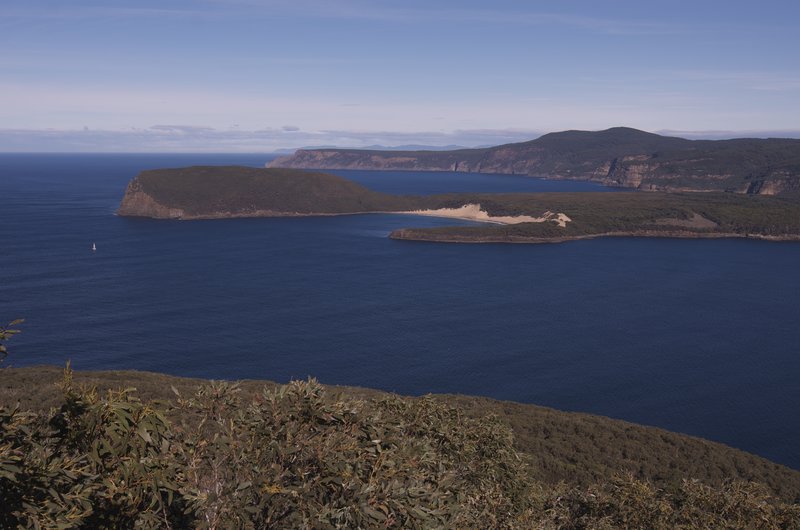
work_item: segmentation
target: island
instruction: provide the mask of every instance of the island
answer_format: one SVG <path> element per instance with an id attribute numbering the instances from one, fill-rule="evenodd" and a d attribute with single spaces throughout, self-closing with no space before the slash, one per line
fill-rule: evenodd
<path id="1" fill-rule="evenodd" d="M 613 236 L 705 238 L 740 237 L 774 240 L 800 240 L 800 201 L 790 195 L 741 194 L 718 192 L 696 193 L 639 192 L 619 193 L 458 193 L 427 196 L 402 196 L 376 192 L 339 176 L 293 169 L 228 166 L 199 166 L 193 167 L 144 171 L 130 182 L 118 211 L 118 215 L 180 220 L 255 217 L 315 216 L 378 213 L 409 214 L 409 227 L 390 233 L 392 239 L 442 242 L 497 243 L 540 243 Z M 412 216 L 435 216 L 477 221 L 476 225 L 415 229 Z"/>
<path id="2" fill-rule="evenodd" d="M 352 169 L 475 172 L 525 175 L 556 179 L 582 180 L 647 191 L 722 191 L 761 195 L 794 194 L 800 192 L 800 140 L 780 138 L 759 139 L 747 138 L 724 140 L 693 140 L 659 135 L 625 127 L 616 127 L 602 131 L 568 131 L 546 134 L 532 141 L 502 145 L 486 148 L 443 151 L 391 151 L 344 149 L 302 149 L 289 156 L 278 158 L 270 163 L 269 167 L 309 169 Z"/>

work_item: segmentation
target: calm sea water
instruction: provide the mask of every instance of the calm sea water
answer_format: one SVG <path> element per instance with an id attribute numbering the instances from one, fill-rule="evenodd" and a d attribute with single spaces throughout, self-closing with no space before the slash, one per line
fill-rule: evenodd
<path id="1" fill-rule="evenodd" d="M 396 227 L 449 225 L 455 221 L 392 215 L 178 222 L 115 217 L 126 183 L 142 169 L 197 164 L 264 165 L 266 155 L 0 155 L 0 321 L 24 316 L 23 333 L 13 338 L 8 363 L 18 366 L 71 361 L 77 369 L 139 369 L 210 378 L 264 378 L 278 381 L 315 376 L 325 383 L 367 386 L 411 394 L 446 392 L 475 394 L 601 414 L 710 438 L 800 469 L 797 441 L 800 437 L 800 303 L 800 244 L 734 240 L 607 239 L 554 245 L 454 245 L 391 241 L 385 236 Z M 591 184 L 554 182 L 514 176 L 416 173 L 338 172 L 378 190 L 395 192 L 604 190 Z"/>

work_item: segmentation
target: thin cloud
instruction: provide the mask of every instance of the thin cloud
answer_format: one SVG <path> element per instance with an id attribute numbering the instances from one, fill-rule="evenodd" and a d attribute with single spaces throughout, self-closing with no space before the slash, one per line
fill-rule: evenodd
<path id="1" fill-rule="evenodd" d="M 683 79 L 687 81 L 716 83 L 732 85 L 751 90 L 774 92 L 800 91 L 800 76 L 793 72 L 757 71 L 684 70 L 669 72 L 668 77 L 674 79 Z"/>
<path id="2" fill-rule="evenodd" d="M 234 130 L 225 130 L 187 125 L 156 125 L 145 129 L 111 130 L 0 129 L 0 143 L 3 152 L 199 152 L 203 151 L 226 152 L 273 152 L 281 150 L 289 150 L 311 145 L 330 145 L 360 148 L 376 145 L 391 147 L 410 144 L 431 146 L 462 145 L 467 147 L 527 140 L 537 137 L 538 133 L 529 131 L 487 130 L 440 132 L 347 131 L 343 130 L 303 131 L 298 128 L 264 129 L 254 131 Z"/>
<path id="3" fill-rule="evenodd" d="M 106 6 L 71 4 L 67 7 L 0 7 L 0 20 L 8 23 L 13 20 L 48 19 L 61 20 L 116 17 L 129 18 L 185 18 L 190 17 L 210 19 L 240 17 L 272 19 L 281 17 L 379 21 L 393 23 L 458 23 L 537 27 L 553 25 L 576 28 L 609 35 L 673 35 L 701 31 L 688 24 L 682 26 L 649 20 L 580 15 L 560 12 L 519 9 L 478 9 L 466 7 L 440 8 L 397 7 L 390 5 L 352 0 L 339 0 L 332 2 L 325 0 L 199 0 L 187 5 L 167 8 L 142 6 L 132 2 L 130 6 Z M 714 30 L 706 25 L 701 29 L 705 33 Z"/>
<path id="4" fill-rule="evenodd" d="M 6 7 L 0 8 L 0 16 L 8 21 L 13 19 L 20 20 L 72 20 L 96 18 L 123 17 L 136 17 L 153 18 L 174 17 L 181 18 L 193 16 L 198 17 L 211 17 L 218 14 L 207 9 L 185 8 L 116 7 L 104 7 L 81 5 L 72 3 L 64 7 L 49 6 L 45 8 L 31 7 Z"/>
<path id="5" fill-rule="evenodd" d="M 155 125 L 150 127 L 150 129 L 155 131 L 175 133 L 188 134 L 193 134 L 210 131 L 214 131 L 215 129 L 211 127 L 187 125 Z"/>
<path id="6" fill-rule="evenodd" d="M 800 130 L 793 130 L 789 129 L 785 130 L 705 130 L 691 131 L 666 129 L 664 130 L 654 131 L 658 134 L 681 137 L 689 139 L 710 139 L 714 140 L 719 139 L 748 138 L 789 138 L 800 139 Z"/>
<path id="7" fill-rule="evenodd" d="M 625 35 L 644 35 L 681 33 L 685 31 L 669 25 L 637 20 L 627 20 L 580 16 L 558 13 L 536 12 L 514 12 L 490 10 L 456 10 L 438 12 L 439 18 L 443 20 L 452 17 L 465 21 L 491 23 L 507 25 L 507 24 L 533 26 L 557 25 L 574 27 L 589 30 L 600 33 Z"/>
<path id="8" fill-rule="evenodd" d="M 282 129 L 264 129 L 255 131 L 225 130 L 187 125 L 171 125 L 119 131 L 102 130 L 0 129 L 0 144 L 2 152 L 257 152 L 266 153 L 292 150 L 308 146 L 334 146 L 348 148 L 365 148 L 373 146 L 455 146 L 474 147 L 527 141 L 537 138 L 546 131 L 515 129 L 470 129 L 447 131 L 425 131 L 413 132 L 332 130 L 310 131 L 286 131 Z M 756 130 L 727 131 L 721 130 L 689 131 L 661 130 L 657 133 L 696 139 L 714 139 L 748 137 L 764 138 L 769 137 L 800 138 L 800 130 L 782 130 L 778 131 Z"/>
<path id="9" fill-rule="evenodd" d="M 224 7 L 227 12 L 247 12 L 252 15 L 264 17 L 275 17 L 288 16 L 302 18 L 365 20 L 401 23 L 424 22 L 495 24 L 521 26 L 540 26 L 557 25 L 574 27 L 607 34 L 651 35 L 683 33 L 687 31 L 668 24 L 641 20 L 628 20 L 574 15 L 556 12 L 498 9 L 478 9 L 457 7 L 445 9 L 396 7 L 369 2 L 340 0 L 336 2 L 316 0 L 274 0 L 266 3 L 258 0 L 210 0 L 211 5 Z"/>

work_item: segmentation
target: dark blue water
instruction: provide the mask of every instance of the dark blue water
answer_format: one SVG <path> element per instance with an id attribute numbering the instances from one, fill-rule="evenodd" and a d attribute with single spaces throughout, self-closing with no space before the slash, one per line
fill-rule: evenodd
<path id="1" fill-rule="evenodd" d="M 584 191 L 601 192 L 615 192 L 626 191 L 622 188 L 612 188 L 589 182 L 549 180 L 511 175 L 491 175 L 476 173 L 433 172 L 382 171 L 346 170 L 330 170 L 330 172 L 360 183 L 374 190 L 387 193 L 425 195 L 467 192 L 511 193 L 516 192 L 580 192 Z"/>
<path id="2" fill-rule="evenodd" d="M 262 378 L 280 381 L 313 375 L 325 383 L 368 386 L 410 394 L 449 392 L 477 394 L 611 416 L 711 438 L 800 469 L 796 445 L 800 435 L 800 325 L 800 244 L 733 240 L 608 239 L 552 245 L 453 245 L 391 241 L 385 236 L 396 227 L 449 225 L 455 221 L 394 215 L 180 222 L 122 218 L 113 215 L 127 183 L 140 169 L 206 163 L 263 165 L 265 155 L 0 155 L 0 321 L 24 316 L 23 333 L 12 339 L 8 365 L 72 362 L 77 369 L 139 369 L 213 378 Z M 517 191 L 598 189 L 590 184 L 550 182 L 514 176 L 419 173 L 339 172 L 381 191 L 420 193 L 448 191 Z"/>

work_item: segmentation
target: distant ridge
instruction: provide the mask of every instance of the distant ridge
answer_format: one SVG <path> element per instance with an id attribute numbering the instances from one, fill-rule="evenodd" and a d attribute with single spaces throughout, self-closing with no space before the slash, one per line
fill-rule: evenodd
<path id="1" fill-rule="evenodd" d="M 273 168 L 447 171 L 516 174 L 558 179 L 590 180 L 607 185 L 651 191 L 724 191 L 740 193 L 773 195 L 800 192 L 800 140 L 774 138 L 766 139 L 694 140 L 660 135 L 626 127 L 616 127 L 601 131 L 583 131 L 573 130 L 546 134 L 534 140 L 486 148 L 427 151 L 420 150 L 318 149 L 297 150 L 293 155 L 277 158 L 268 165 Z"/>
<path id="2" fill-rule="evenodd" d="M 363 149 L 370 150 L 401 151 L 417 150 L 430 151 L 441 151 L 460 150 L 467 149 L 467 147 L 459 145 L 452 145 L 438 146 L 419 144 L 408 144 L 406 145 L 392 146 L 372 145 L 363 147 Z"/>
<path id="3" fill-rule="evenodd" d="M 406 145 L 391 146 L 379 145 L 371 145 L 359 148 L 359 150 L 397 151 L 445 151 L 470 149 L 460 145 L 449 145 L 441 146 L 417 144 L 408 144 Z M 329 145 L 323 145 L 319 146 L 309 146 L 298 148 L 303 150 L 315 150 L 338 149 L 338 147 Z M 275 154 L 290 155 L 296 152 L 297 148 L 285 148 L 274 151 Z M 481 148 L 490 147 L 491 146 L 481 146 Z"/>

